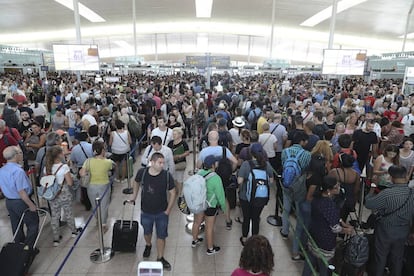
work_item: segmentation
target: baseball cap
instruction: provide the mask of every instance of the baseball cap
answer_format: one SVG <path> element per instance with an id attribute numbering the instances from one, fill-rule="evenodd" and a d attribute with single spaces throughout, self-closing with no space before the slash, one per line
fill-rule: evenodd
<path id="1" fill-rule="evenodd" d="M 221 159 L 213 155 L 210 155 L 205 158 L 203 163 L 205 168 L 208 169 L 210 169 L 212 166 L 214 164 Z"/>

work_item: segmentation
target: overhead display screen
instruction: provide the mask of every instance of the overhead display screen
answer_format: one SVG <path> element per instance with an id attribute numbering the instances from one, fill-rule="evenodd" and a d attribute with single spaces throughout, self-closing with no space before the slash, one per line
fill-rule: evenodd
<path id="1" fill-rule="evenodd" d="M 366 58 L 366 50 L 356 49 L 348 49 L 344 50 L 340 49 L 325 49 L 323 57 L 322 74 L 341 75 L 363 75 Z"/>
<path id="2" fill-rule="evenodd" d="M 55 70 L 76 71 L 99 71 L 99 54 L 97 45 L 64 45 L 54 44 L 53 47 L 53 51 L 55 66 Z"/>

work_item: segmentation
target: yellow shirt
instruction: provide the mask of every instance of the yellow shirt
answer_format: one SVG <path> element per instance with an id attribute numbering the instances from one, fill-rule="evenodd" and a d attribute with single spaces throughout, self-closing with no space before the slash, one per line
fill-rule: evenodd
<path id="1" fill-rule="evenodd" d="M 263 133 L 263 124 L 267 122 L 266 118 L 265 118 L 262 116 L 260 116 L 257 121 L 257 131 L 259 135 Z"/>
<path id="2" fill-rule="evenodd" d="M 84 162 L 83 167 L 84 168 L 89 169 L 91 176 L 90 184 L 100 185 L 104 185 L 109 183 L 108 171 L 112 169 L 112 160 L 108 159 L 107 159 L 90 158 L 89 160 Z M 89 162 L 89 167 L 87 163 L 88 163 Z"/>

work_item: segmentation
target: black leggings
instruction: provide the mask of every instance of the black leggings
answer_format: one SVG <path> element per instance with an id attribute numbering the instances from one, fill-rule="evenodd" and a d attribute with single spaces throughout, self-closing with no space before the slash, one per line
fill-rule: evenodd
<path id="1" fill-rule="evenodd" d="M 240 203 L 242 210 L 243 216 L 242 231 L 242 235 L 243 237 L 247 237 L 249 232 L 250 221 L 252 221 L 252 235 L 257 235 L 259 232 L 260 215 L 263 209 L 263 207 L 255 207 L 253 206 L 247 201 L 240 199 Z"/>

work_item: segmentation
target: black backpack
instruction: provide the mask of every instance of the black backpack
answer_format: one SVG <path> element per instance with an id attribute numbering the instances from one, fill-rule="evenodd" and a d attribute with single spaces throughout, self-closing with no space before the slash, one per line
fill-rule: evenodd
<path id="1" fill-rule="evenodd" d="M 313 154 L 311 157 L 311 159 L 309 167 L 310 172 L 314 173 L 312 174 L 317 174 L 321 176 L 322 177 L 326 175 L 327 174 L 326 165 L 326 161 L 325 157 L 321 154 Z"/>
<path id="2" fill-rule="evenodd" d="M 231 162 L 227 158 L 226 153 L 227 149 L 226 147 L 222 147 L 223 152 L 222 153 L 222 159 L 220 159 L 216 172 L 220 177 L 222 181 L 224 188 L 228 188 L 231 184 L 232 172 L 233 171 Z"/>
<path id="3" fill-rule="evenodd" d="M 252 111 L 254 115 L 253 119 L 249 122 L 251 125 L 251 130 L 257 130 L 257 123 L 258 119 L 261 115 L 263 113 L 259 112 L 258 115 L 255 110 L 252 110 Z"/>
<path id="4" fill-rule="evenodd" d="M 361 267 L 362 266 L 368 261 L 369 255 L 369 245 L 367 237 L 357 234 L 345 241 L 344 255 L 344 259 L 345 263 L 347 263 L 357 267 Z"/>

